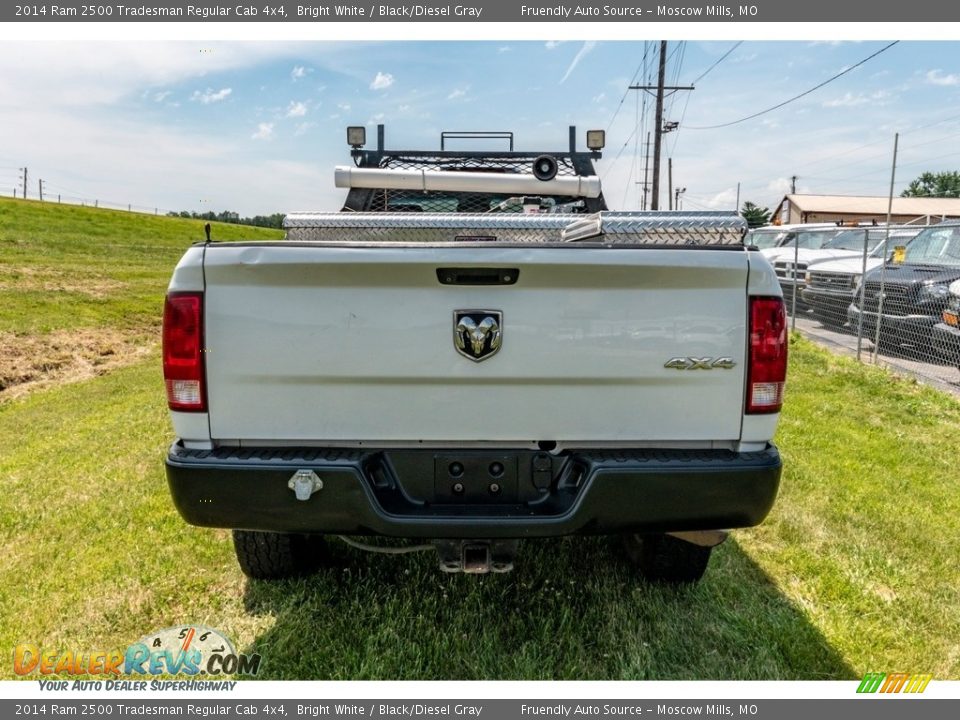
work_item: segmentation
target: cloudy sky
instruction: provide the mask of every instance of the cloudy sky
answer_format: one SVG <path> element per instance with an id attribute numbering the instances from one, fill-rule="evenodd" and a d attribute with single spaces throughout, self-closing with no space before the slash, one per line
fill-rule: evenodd
<path id="1" fill-rule="evenodd" d="M 22 166 L 29 167 L 31 197 L 42 177 L 48 194 L 144 208 L 238 211 L 244 215 L 304 209 L 338 209 L 344 193 L 333 187 L 333 166 L 349 162 L 344 129 L 347 124 L 386 124 L 388 147 L 438 148 L 441 130 L 514 130 L 519 149 L 566 148 L 568 127 L 608 129 L 608 144 L 599 168 L 608 202 L 613 208 L 638 208 L 645 133 L 651 128 L 652 101 L 626 89 L 631 81 L 654 80 L 653 42 L 577 42 L 190 43 L 155 41 L 138 43 L 3 42 L 0 55 L 0 194 L 11 195 Z M 680 123 L 679 130 L 665 136 L 665 154 L 673 157 L 675 186 L 685 187 L 684 208 L 734 208 L 737 182 L 741 183 L 741 199 L 774 206 L 796 174 L 799 193 L 886 194 L 894 132 L 902 132 L 897 191 L 920 172 L 960 169 L 960 42 L 902 42 L 826 86 L 756 119 L 717 128 L 798 96 L 889 44 L 877 41 L 837 43 L 698 41 L 669 43 L 668 83 L 697 85 L 668 99 L 666 119 Z"/>

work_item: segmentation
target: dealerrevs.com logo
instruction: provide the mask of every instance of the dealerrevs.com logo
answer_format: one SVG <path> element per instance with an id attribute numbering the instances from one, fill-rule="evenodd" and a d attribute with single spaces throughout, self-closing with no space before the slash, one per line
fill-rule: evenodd
<path id="1" fill-rule="evenodd" d="M 857 693 L 882 693 L 886 694 L 897 693 L 905 693 L 910 694 L 923 693 L 932 678 L 932 674 L 888 673 L 867 673 L 857 689 Z"/>
<path id="2" fill-rule="evenodd" d="M 13 668 L 17 676 L 41 675 L 46 676 L 139 678 L 154 676 L 203 676 L 210 677 L 240 675 L 255 676 L 260 669 L 261 655 L 237 653 L 229 639 L 217 630 L 201 626 L 177 626 L 163 629 L 145 636 L 124 649 L 98 650 L 50 650 L 34 644 L 20 644 L 14 649 Z"/>

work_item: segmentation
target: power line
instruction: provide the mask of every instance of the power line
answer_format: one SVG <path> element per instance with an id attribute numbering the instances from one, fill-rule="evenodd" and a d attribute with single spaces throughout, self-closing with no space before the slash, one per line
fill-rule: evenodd
<path id="1" fill-rule="evenodd" d="M 873 142 L 862 144 L 841 152 L 834 153 L 797 165 L 793 165 L 794 169 L 802 168 L 817 164 L 829 162 L 833 163 L 836 158 L 842 157 L 866 148 L 888 143 L 888 139 L 884 138 Z M 960 119 L 960 113 L 903 131 L 900 136 L 910 135 L 925 129 L 953 120 Z M 847 165 L 856 165 L 874 158 L 888 156 L 888 151 L 880 154 L 867 156 Z M 928 144 L 952 137 L 952 134 L 946 137 L 910 146 L 917 147 L 924 144 Z"/>
<path id="2" fill-rule="evenodd" d="M 679 84 L 679 78 L 685 56 L 686 41 L 680 43 L 679 48 L 679 56 L 673 70 L 673 74 L 671 84 L 675 86 Z M 675 94 L 671 94 L 668 98 L 668 104 L 664 112 L 664 117 L 671 115 L 673 111 L 673 107 L 676 99 Z"/>
<path id="3" fill-rule="evenodd" d="M 623 152 L 637 133 L 639 128 L 636 125 L 633 130 L 627 138 L 623 145 L 620 149 L 618 153 L 610 164 L 604 172 L 605 175 L 610 170 L 617 161 L 622 156 Z"/>
<path id="4" fill-rule="evenodd" d="M 742 41 L 738 41 L 722 56 L 693 81 L 689 84 L 695 85 L 720 64 L 744 42 Z"/>
<path id="5" fill-rule="evenodd" d="M 738 41 L 730 48 L 716 61 L 702 73 L 690 84 L 694 86 L 733 53 L 745 41 Z M 685 128 L 684 121 L 692 94 L 687 94 L 685 99 L 683 108 L 678 125 L 678 130 L 674 137 L 670 152 L 671 156 L 675 154 L 676 147 L 679 139 L 679 131 Z"/>
<path id="6" fill-rule="evenodd" d="M 646 70 L 646 63 L 648 52 L 648 41 L 644 41 L 644 51 L 642 59 L 638 65 L 625 91 L 616 108 L 612 117 L 607 126 L 607 132 L 609 132 L 613 123 L 616 118 L 630 91 L 629 86 L 634 84 L 638 75 L 642 69 Z"/>
<path id="7" fill-rule="evenodd" d="M 771 107 L 740 119 L 712 126 L 687 126 L 692 130 L 704 130 L 724 128 L 750 120 L 758 117 L 783 107 L 805 96 L 810 94 L 845 75 L 898 44 L 901 41 L 894 41 L 853 65 L 843 70 L 815 86 L 799 94 Z"/>
<path id="8" fill-rule="evenodd" d="M 875 169 L 864 172 L 839 178 L 827 175 L 821 176 L 804 176 L 809 180 L 817 180 L 823 182 L 844 183 L 877 174 Z M 940 154 L 926 158 L 898 163 L 898 168 L 934 163 L 943 158 L 954 157 L 960 153 L 954 152 L 947 154 Z M 941 138 L 910 146 L 901 150 L 901 154 L 905 156 L 907 151 L 920 147 L 940 142 L 960 134 L 955 133 Z M 853 163 L 845 164 L 847 168 L 862 164 L 876 158 L 883 157 L 888 157 L 888 154 L 877 154 Z"/>

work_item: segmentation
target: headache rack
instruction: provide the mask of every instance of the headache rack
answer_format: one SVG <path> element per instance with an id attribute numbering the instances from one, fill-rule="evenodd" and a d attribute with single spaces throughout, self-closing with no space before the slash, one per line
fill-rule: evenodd
<path id="1" fill-rule="evenodd" d="M 468 132 L 442 132 L 439 151 L 386 148 L 384 125 L 377 125 L 376 147 L 368 150 L 355 145 L 350 153 L 357 172 L 351 173 L 348 167 L 337 168 L 337 187 L 349 188 L 342 210 L 368 212 L 461 213 L 465 214 L 501 211 L 512 196 L 538 196 L 544 208 L 562 208 L 567 212 L 592 213 L 607 209 L 593 163 L 602 156 L 599 149 L 577 150 L 576 127 L 569 127 L 569 148 L 564 150 L 515 150 L 513 133 L 498 131 Z M 535 181 L 533 167 L 535 160 L 549 156 L 555 163 L 554 180 L 542 182 Z M 504 143 L 508 149 L 453 149 L 450 141 L 469 142 L 483 140 Z M 583 181 L 584 192 L 579 192 L 578 181 Z M 576 204 L 568 205 L 575 198 Z"/>
<path id="2" fill-rule="evenodd" d="M 583 216 L 558 213 L 520 214 L 419 213 L 337 212 L 297 212 L 287 215 L 284 221 L 288 241 L 341 244 L 456 244 L 469 243 L 657 246 L 706 247 L 742 246 L 747 226 L 746 221 L 734 212 L 620 212 L 604 211 Z"/>

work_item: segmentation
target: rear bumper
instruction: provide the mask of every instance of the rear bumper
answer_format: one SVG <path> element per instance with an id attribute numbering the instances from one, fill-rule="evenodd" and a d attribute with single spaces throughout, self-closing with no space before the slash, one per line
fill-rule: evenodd
<path id="1" fill-rule="evenodd" d="M 888 342 L 926 346 L 930 343 L 932 329 L 937 319 L 927 315 L 895 315 L 883 314 L 880 324 L 882 337 Z M 852 304 L 847 309 L 847 319 L 852 327 L 858 327 L 862 314 L 862 324 L 865 332 L 874 333 L 876 328 L 878 313 L 867 311 L 862 313 L 856 305 Z"/>
<path id="2" fill-rule="evenodd" d="M 174 443 L 166 460 L 167 477 L 175 506 L 188 523 L 201 526 L 283 532 L 376 535 L 425 538 L 515 538 L 630 532 L 662 532 L 755 526 L 766 517 L 776 497 L 781 470 L 780 455 L 774 445 L 761 452 L 640 450 L 572 452 L 561 458 L 528 451 L 509 453 L 516 458 L 516 493 L 493 505 L 475 501 L 459 504 L 431 495 L 437 456 L 433 451 L 369 451 L 275 448 L 188 451 Z M 304 502 L 297 499 L 287 483 L 298 470 L 313 470 L 324 485 Z M 525 472 L 539 462 L 553 463 L 547 478 Z M 410 468 L 431 468 L 429 480 L 411 476 Z M 479 453 L 464 451 L 468 459 Z M 451 453 L 443 451 L 443 464 Z"/>
<path id="3" fill-rule="evenodd" d="M 855 296 L 854 291 L 850 290 L 846 291 L 830 290 L 814 287 L 807 287 L 802 292 L 802 298 L 805 303 L 813 308 L 843 316 L 845 321 L 848 308 Z"/>
<path id="4" fill-rule="evenodd" d="M 932 340 L 934 348 L 947 360 L 955 364 L 960 365 L 960 330 L 945 323 L 937 323 L 932 330 Z"/>

